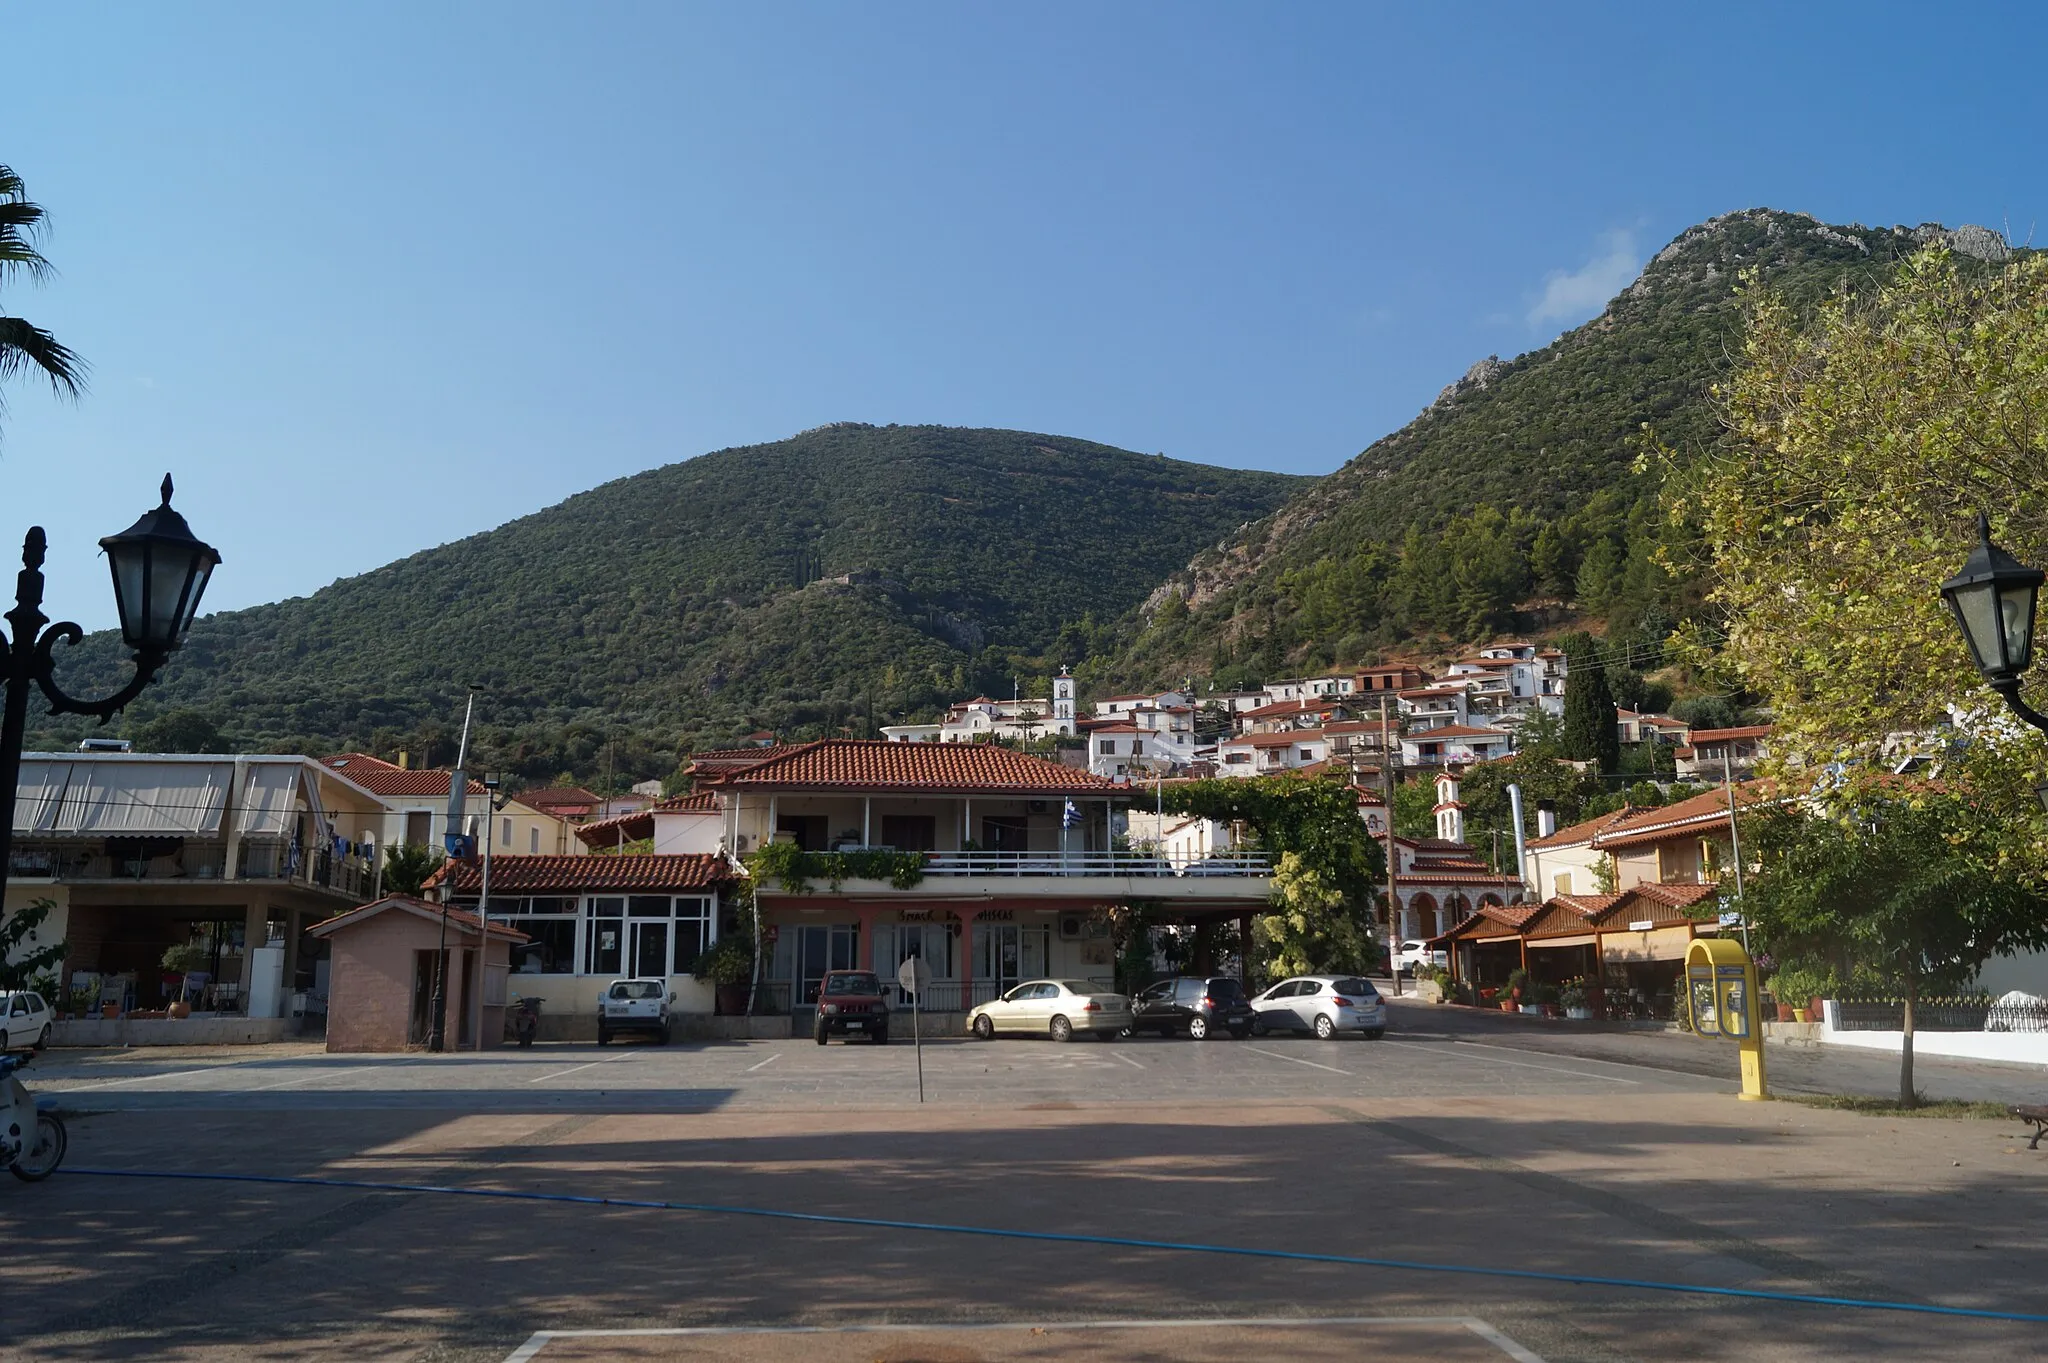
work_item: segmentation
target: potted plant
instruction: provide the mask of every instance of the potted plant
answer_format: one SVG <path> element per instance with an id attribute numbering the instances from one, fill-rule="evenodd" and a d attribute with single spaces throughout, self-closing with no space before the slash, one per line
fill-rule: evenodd
<path id="1" fill-rule="evenodd" d="M 1779 970 L 1772 980 L 1772 991 L 1778 1001 L 1778 1021 L 1808 1022 L 1820 1015 L 1820 998 L 1833 988 L 1832 980 L 1822 972 L 1798 966 L 1788 966 Z"/>
<path id="2" fill-rule="evenodd" d="M 1533 979 L 1526 969 L 1518 968 L 1511 971 L 1503 991 L 1514 1007 L 1503 1011 L 1519 1010 L 1524 1013 L 1535 1015 L 1541 1013 L 1541 1008 L 1535 997 Z"/>
<path id="3" fill-rule="evenodd" d="M 1556 1018 L 1563 1015 L 1560 989 L 1555 985 L 1546 982 L 1537 984 L 1534 991 L 1537 1004 L 1543 1016 Z"/>
<path id="4" fill-rule="evenodd" d="M 206 949 L 195 943 L 189 941 L 169 946 L 162 955 L 161 965 L 164 972 L 166 993 L 172 995 L 167 1010 L 169 1018 L 189 1018 L 190 1006 L 183 996 L 185 976 L 207 964 Z"/>
<path id="5" fill-rule="evenodd" d="M 715 991 L 715 1011 L 721 1015 L 734 1016 L 746 1014 L 754 968 L 753 944 L 744 933 L 732 933 L 719 939 L 713 946 L 701 954 L 693 964 L 692 973 L 696 979 L 711 981 Z"/>
<path id="6" fill-rule="evenodd" d="M 1565 984 L 1559 991 L 1559 1001 L 1563 1008 L 1565 1017 L 1574 1020 L 1591 1020 L 1594 1016 L 1589 990 L 1583 977 L 1576 977 Z"/>

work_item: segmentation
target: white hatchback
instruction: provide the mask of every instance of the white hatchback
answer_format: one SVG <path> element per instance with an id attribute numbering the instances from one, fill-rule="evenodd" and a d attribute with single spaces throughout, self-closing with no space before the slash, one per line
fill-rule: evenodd
<path id="1" fill-rule="evenodd" d="M 0 1053 L 27 1048 L 41 1050 L 48 1044 L 54 1020 L 52 1010 L 40 995 L 32 991 L 0 991 Z"/>
<path id="2" fill-rule="evenodd" d="M 1253 1000 L 1255 1034 L 1277 1031 L 1308 1033 L 1329 1040 L 1341 1032 L 1357 1031 L 1374 1040 L 1384 1036 L 1388 1020 L 1384 1001 L 1370 981 L 1356 976 L 1323 975 L 1292 977 L 1273 986 Z"/>

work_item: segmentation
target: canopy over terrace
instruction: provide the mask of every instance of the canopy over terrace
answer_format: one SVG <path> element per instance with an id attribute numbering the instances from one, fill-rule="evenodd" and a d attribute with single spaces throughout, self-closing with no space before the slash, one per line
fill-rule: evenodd
<path id="1" fill-rule="evenodd" d="M 1650 1007 L 1670 995 L 1688 944 L 1697 935 L 1718 933 L 1718 923 L 1711 913 L 1719 894 L 1717 886 L 1644 884 L 1616 894 L 1556 896 L 1542 904 L 1480 910 L 1436 942 L 1449 948 L 1454 978 L 1481 987 L 1498 985 L 1519 965 L 1538 982 L 1557 983 L 1581 977 L 1597 983 L 1610 995 L 1625 994 Z"/>

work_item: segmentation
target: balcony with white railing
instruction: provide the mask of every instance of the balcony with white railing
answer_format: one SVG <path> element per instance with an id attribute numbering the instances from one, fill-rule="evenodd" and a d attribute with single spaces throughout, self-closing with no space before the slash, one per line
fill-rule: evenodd
<path id="1" fill-rule="evenodd" d="M 925 876 L 1062 877 L 1267 877 L 1271 874 L 1270 862 L 1264 855 L 1240 855 L 1213 857 L 1177 865 L 1171 859 L 1148 852 L 1022 852 L 970 851 L 927 853 Z"/>
<path id="2" fill-rule="evenodd" d="M 831 854 L 812 854 L 791 872 L 804 878 L 799 892 L 844 894 L 866 900 L 899 898 L 912 904 L 921 899 L 1112 899 L 1131 896 L 1169 900 L 1264 902 L 1270 891 L 1271 863 L 1264 854 L 1237 854 L 1180 860 L 1149 851 L 1050 851 L 947 850 L 921 853 L 922 863 L 908 885 L 874 877 L 877 869 L 836 861 Z M 771 875 L 762 881 L 761 891 L 771 894 L 786 892 Z M 858 851 L 884 852 L 896 849 L 871 848 Z"/>

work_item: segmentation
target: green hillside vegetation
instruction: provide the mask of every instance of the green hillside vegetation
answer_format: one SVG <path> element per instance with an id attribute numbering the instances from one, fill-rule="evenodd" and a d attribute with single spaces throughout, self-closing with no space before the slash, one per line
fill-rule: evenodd
<path id="1" fill-rule="evenodd" d="M 666 774 L 679 751 L 768 727 L 788 736 L 830 734 L 920 712 L 982 689 L 1008 695 L 1015 676 L 1028 688 L 1087 646 L 1094 620 L 1117 620 L 1199 548 L 1270 512 L 1306 479 L 1191 464 L 1070 439 L 1010 431 L 843 423 L 764 445 L 725 450 L 609 483 L 541 512 L 288 601 L 204 618 L 157 688 L 117 724 L 147 741 L 212 725 L 227 748 L 328 750 L 351 746 L 449 759 L 465 684 L 481 686 L 482 760 L 530 777 Z M 120 658 L 114 636 L 92 636 L 66 664 L 70 684 L 88 690 L 113 684 Z M 83 729 L 45 722 L 35 741 L 63 744 Z"/>
<path id="2" fill-rule="evenodd" d="M 1694 587 L 1665 573 L 1656 552 L 1673 534 L 1657 505 L 1658 473 L 1642 456 L 1647 428 L 1682 457 L 1721 438 L 1709 390 L 1730 368 L 1740 335 L 1739 278 L 1750 269 L 1806 309 L 1837 288 L 1863 289 L 1941 229 L 1831 227 L 1801 215 L 1754 209 L 1716 219 L 1680 235 L 1596 319 L 1521 357 L 1479 363 L 1420 416 L 1220 547 L 1208 549 L 1150 599 L 1134 642 L 1104 659 L 1096 676 L 1117 686 L 1203 670 L 1225 686 L 1429 645 L 1467 642 L 1577 619 L 1602 627 L 1610 639 L 1658 643 L 1698 605 Z M 1984 232 L 1965 247 L 1997 254 Z"/>

